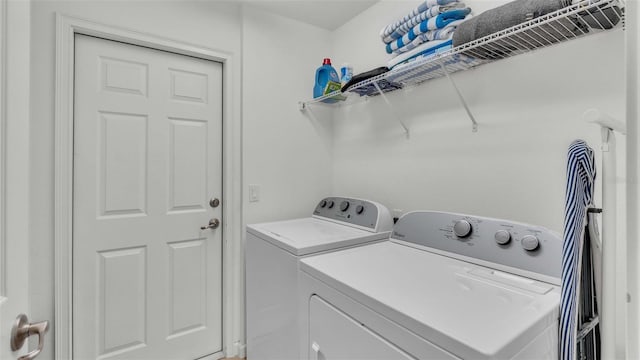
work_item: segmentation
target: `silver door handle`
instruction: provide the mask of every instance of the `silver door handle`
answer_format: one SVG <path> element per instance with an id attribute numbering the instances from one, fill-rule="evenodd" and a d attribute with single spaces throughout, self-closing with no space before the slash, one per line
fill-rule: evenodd
<path id="1" fill-rule="evenodd" d="M 220 221 L 216 218 L 214 218 L 210 220 L 207 226 L 203 226 L 199 229 L 203 230 L 210 229 L 215 229 L 219 227 L 220 223 Z"/>
<path id="2" fill-rule="evenodd" d="M 39 338 L 38 348 L 31 352 L 18 358 L 18 360 L 31 360 L 40 354 L 44 346 L 44 336 L 47 332 L 49 327 L 49 321 L 44 321 L 31 324 L 25 314 L 19 314 L 12 328 L 11 339 L 11 347 L 12 351 L 17 351 L 22 347 L 29 336 L 37 334 Z"/>

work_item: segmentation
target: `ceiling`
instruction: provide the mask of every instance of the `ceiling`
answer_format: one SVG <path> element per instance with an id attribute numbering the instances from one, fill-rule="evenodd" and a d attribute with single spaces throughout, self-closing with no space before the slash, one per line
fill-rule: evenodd
<path id="1" fill-rule="evenodd" d="M 245 2 L 270 12 L 329 30 L 333 31 L 351 19 L 355 16 L 379 1 L 380 0 L 247 0 Z"/>

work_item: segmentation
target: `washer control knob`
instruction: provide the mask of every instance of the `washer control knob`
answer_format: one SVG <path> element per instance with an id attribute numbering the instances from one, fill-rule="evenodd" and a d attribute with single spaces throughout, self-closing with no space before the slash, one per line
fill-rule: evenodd
<path id="1" fill-rule="evenodd" d="M 333 208 L 334 205 L 334 201 L 333 200 L 329 200 L 327 204 L 327 206 L 329 209 Z"/>
<path id="2" fill-rule="evenodd" d="M 340 205 L 340 210 L 344 212 L 348 209 L 350 204 L 349 203 L 348 201 L 342 201 Z"/>
<path id="3" fill-rule="evenodd" d="M 499 230 L 495 233 L 494 237 L 496 242 L 501 245 L 505 245 L 509 243 L 511 239 L 511 234 L 506 230 Z"/>
<path id="4" fill-rule="evenodd" d="M 325 208 L 327 206 L 327 202 L 326 200 L 322 200 L 319 205 L 320 205 L 321 208 Z"/>
<path id="5" fill-rule="evenodd" d="M 521 243 L 523 248 L 528 251 L 532 251 L 536 250 L 539 246 L 539 241 L 537 237 L 532 235 L 527 235 L 522 238 Z"/>
<path id="6" fill-rule="evenodd" d="M 459 220 L 455 222 L 453 229 L 456 236 L 462 238 L 466 237 L 470 235 L 472 231 L 472 227 L 470 223 L 468 221 L 464 220 Z"/>
<path id="7" fill-rule="evenodd" d="M 356 208 L 356 214 L 360 215 L 361 214 L 364 212 L 364 206 L 362 205 L 357 205 Z"/>

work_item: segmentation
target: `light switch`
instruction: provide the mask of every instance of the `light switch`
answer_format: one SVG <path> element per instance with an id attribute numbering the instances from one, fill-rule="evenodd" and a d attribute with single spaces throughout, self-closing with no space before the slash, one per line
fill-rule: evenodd
<path id="1" fill-rule="evenodd" d="M 250 184 L 249 187 L 249 201 L 252 202 L 258 202 L 260 198 L 260 186 L 255 184 Z"/>

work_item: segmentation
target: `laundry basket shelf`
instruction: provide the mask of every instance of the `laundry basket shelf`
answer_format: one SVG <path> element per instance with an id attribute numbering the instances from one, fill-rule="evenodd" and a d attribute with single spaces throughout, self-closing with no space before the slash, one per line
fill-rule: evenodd
<path id="1" fill-rule="evenodd" d="M 300 102 L 300 110 L 306 109 L 307 105 L 318 104 L 336 106 L 354 103 L 360 98 L 367 98 L 370 96 L 359 96 L 360 90 L 373 84 L 391 83 L 397 85 L 386 89 L 382 86 L 376 88 L 385 91 L 392 91 L 409 86 L 413 86 L 432 79 L 443 77 L 456 72 L 469 69 L 487 63 L 510 57 L 569 40 L 601 32 L 624 27 L 624 0 L 585 0 L 554 12 L 459 46 L 431 57 L 421 59 L 405 64 L 397 66 L 389 72 L 368 79 L 356 84 L 343 93 L 339 91 L 317 98 Z M 325 100 L 338 95 L 346 96 L 347 100 L 327 104 Z"/>

